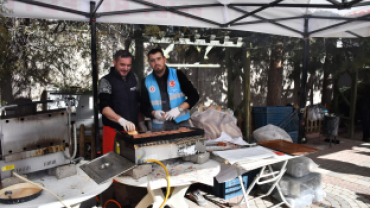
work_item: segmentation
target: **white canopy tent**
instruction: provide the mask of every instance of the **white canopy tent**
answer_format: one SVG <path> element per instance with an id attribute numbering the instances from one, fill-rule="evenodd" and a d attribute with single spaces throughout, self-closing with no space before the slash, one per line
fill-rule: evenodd
<path id="1" fill-rule="evenodd" d="M 359 36 L 366 37 L 370 35 L 370 0 L 343 0 L 344 3 L 334 0 L 237 0 L 106 0 L 102 1 L 92 0 L 100 5 L 96 12 L 96 18 L 101 22 L 136 24 L 170 25 L 196 27 L 217 28 L 225 28 L 246 31 L 250 31 L 295 37 L 304 37 L 304 19 L 309 18 L 308 32 L 310 37 L 355 37 Z M 14 12 L 7 16 L 26 18 L 57 19 L 85 21 L 90 21 L 90 0 L 8 0 L 7 7 Z M 54 6 L 52 10 L 48 5 Z"/>
<path id="2" fill-rule="evenodd" d="M 4 14 L 10 17 L 31 18 L 91 21 L 91 51 L 95 114 L 95 131 L 98 135 L 98 110 L 96 106 L 97 101 L 96 46 L 95 40 L 96 28 L 96 21 L 101 22 L 135 24 L 169 25 L 251 31 L 278 35 L 305 38 L 305 43 L 300 98 L 301 118 L 306 102 L 306 90 L 309 37 L 370 37 L 370 0 L 257 0 L 137 0 L 8 0 L 6 7 L 14 12 L 10 14 Z M 299 142 L 304 135 L 304 125 L 300 121 Z M 96 134 L 94 139 L 100 138 Z"/>

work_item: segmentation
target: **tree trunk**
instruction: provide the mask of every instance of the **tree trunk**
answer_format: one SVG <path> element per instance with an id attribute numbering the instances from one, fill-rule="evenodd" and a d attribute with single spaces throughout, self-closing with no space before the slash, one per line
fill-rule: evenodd
<path id="1" fill-rule="evenodd" d="M 348 137 L 352 139 L 354 137 L 355 121 L 356 108 L 357 96 L 357 87 L 358 73 L 358 69 L 356 68 L 352 74 L 351 72 L 351 77 L 352 81 L 351 86 L 351 91 L 350 110 L 350 123 L 348 131 Z"/>
<path id="2" fill-rule="evenodd" d="M 144 57 L 143 55 L 144 51 L 143 40 L 142 38 L 139 38 L 135 39 L 135 53 L 134 68 L 135 72 L 139 79 L 140 80 L 142 80 L 144 77 Z"/>
<path id="3" fill-rule="evenodd" d="M 294 85 L 293 94 L 294 104 L 295 104 L 299 105 L 300 99 L 300 79 L 301 81 L 299 74 L 300 76 L 300 71 L 299 67 L 298 69 L 295 68 L 294 70 L 298 70 L 297 71 L 298 76 L 294 76 Z"/>
<path id="4" fill-rule="evenodd" d="M 228 101 L 227 103 L 227 107 L 231 109 L 234 109 L 234 104 L 233 100 L 234 96 L 233 73 L 232 69 L 230 53 L 230 49 L 228 48 L 226 48 L 225 53 L 225 63 L 226 67 L 228 70 L 227 74 L 228 86 L 227 97 Z"/>
<path id="5" fill-rule="evenodd" d="M 243 61 L 244 75 L 243 79 L 244 83 L 244 94 L 243 92 L 244 100 L 244 117 L 245 133 L 245 137 L 249 143 L 250 141 L 251 126 L 251 122 L 250 117 L 251 119 L 250 112 L 250 52 L 246 50 L 248 49 L 243 49 Z"/>
<path id="6" fill-rule="evenodd" d="M 329 71 L 324 70 L 323 84 L 322 91 L 322 98 L 321 102 L 323 106 L 324 105 L 328 108 L 330 109 L 331 107 L 331 102 L 333 91 L 332 86 L 331 88 L 332 80 L 331 82 L 332 77 Z"/>
<path id="7" fill-rule="evenodd" d="M 9 75 L 8 73 L 5 77 L 4 74 L 0 82 L 1 92 L 1 106 L 8 105 L 8 104 L 13 102 L 14 100 L 12 84 L 11 80 L 12 80 L 10 73 Z"/>
<path id="8" fill-rule="evenodd" d="M 310 104 L 313 105 L 314 105 L 314 87 L 315 75 L 311 74 L 310 78 L 311 77 L 310 89 L 311 87 L 310 94 Z"/>
<path id="9" fill-rule="evenodd" d="M 271 55 L 272 58 L 270 62 L 270 68 L 268 74 L 268 85 L 267 102 L 267 106 L 278 106 L 282 105 L 281 101 L 282 97 L 282 85 L 283 77 L 282 56 L 282 49 L 283 48 L 279 47 L 273 49 Z"/>

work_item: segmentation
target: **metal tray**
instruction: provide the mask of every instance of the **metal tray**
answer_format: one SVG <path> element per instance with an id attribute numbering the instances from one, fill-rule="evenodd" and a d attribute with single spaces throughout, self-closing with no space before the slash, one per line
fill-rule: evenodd
<path id="1" fill-rule="evenodd" d="M 204 136 L 204 130 L 196 128 L 192 128 L 186 127 L 193 130 L 194 131 L 189 132 L 185 132 L 170 134 L 165 135 L 148 137 L 142 138 L 134 138 L 133 136 L 126 133 L 120 132 L 116 136 L 120 135 L 123 138 L 129 143 L 132 144 L 144 144 L 150 142 L 162 141 L 173 140 L 180 138 L 184 138 L 188 137 L 197 136 L 199 135 Z"/>
<path id="2" fill-rule="evenodd" d="M 80 168 L 91 178 L 98 184 L 104 183 L 104 182 L 121 174 L 135 167 L 136 165 L 132 162 L 125 158 L 113 152 L 110 152 L 100 157 L 95 159 L 88 163 L 81 165 Z"/>

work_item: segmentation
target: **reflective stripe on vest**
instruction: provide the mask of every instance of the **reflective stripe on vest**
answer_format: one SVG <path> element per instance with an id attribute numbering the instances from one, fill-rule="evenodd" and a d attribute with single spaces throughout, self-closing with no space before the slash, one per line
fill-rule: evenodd
<path id="1" fill-rule="evenodd" d="M 167 92 L 169 97 L 171 109 L 177 107 L 183 103 L 186 99 L 180 87 L 179 81 L 178 80 L 177 73 L 176 69 L 170 68 L 168 68 L 169 71 L 167 83 Z M 155 78 L 152 71 L 152 73 L 146 77 L 145 82 L 146 87 L 148 91 L 152 106 L 154 110 L 162 110 L 161 97 L 159 87 Z M 190 119 L 190 111 L 187 110 L 183 112 L 175 119 L 176 124 L 177 123 Z M 154 123 L 153 121 L 153 125 L 155 125 Z"/>

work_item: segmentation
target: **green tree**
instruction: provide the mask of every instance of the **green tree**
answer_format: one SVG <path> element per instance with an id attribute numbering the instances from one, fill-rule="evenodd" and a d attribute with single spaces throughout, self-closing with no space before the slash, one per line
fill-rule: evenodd
<path id="1" fill-rule="evenodd" d="M 89 56 L 90 51 L 89 28 L 88 23 L 75 22 L 33 19 L 3 18 L 1 24 L 2 50 L 6 55 L 2 56 L 0 72 L 1 86 L 2 104 L 11 103 L 15 99 L 22 97 L 31 98 L 31 90 L 40 89 L 51 86 L 65 89 L 74 86 L 78 86 L 84 88 L 91 88 L 91 71 L 89 62 L 86 60 Z"/>

